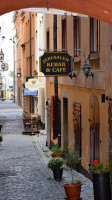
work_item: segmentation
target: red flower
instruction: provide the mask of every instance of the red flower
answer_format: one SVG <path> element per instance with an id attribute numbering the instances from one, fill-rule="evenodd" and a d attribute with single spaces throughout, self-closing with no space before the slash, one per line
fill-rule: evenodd
<path id="1" fill-rule="evenodd" d="M 95 166 L 99 166 L 98 160 L 95 160 L 91 163 Z"/>

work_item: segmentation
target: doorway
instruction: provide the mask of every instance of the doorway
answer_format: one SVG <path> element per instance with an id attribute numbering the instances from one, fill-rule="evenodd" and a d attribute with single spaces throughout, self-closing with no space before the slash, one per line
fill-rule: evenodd
<path id="1" fill-rule="evenodd" d="M 68 98 L 64 98 L 63 96 L 63 147 L 68 147 Z"/>
<path id="2" fill-rule="evenodd" d="M 80 157 L 81 155 L 81 104 L 76 102 L 74 102 L 73 105 L 73 123 L 74 137 L 74 151 L 79 153 Z"/>
<path id="3" fill-rule="evenodd" d="M 34 113 L 34 97 L 32 96 L 30 96 L 30 113 Z"/>
<path id="4" fill-rule="evenodd" d="M 112 99 L 110 98 L 109 97 L 109 102 L 108 113 L 109 119 L 108 117 L 109 129 L 109 161 L 112 161 Z"/>
<path id="5" fill-rule="evenodd" d="M 18 105 L 21 105 L 20 100 L 20 87 L 18 87 Z"/>
<path id="6" fill-rule="evenodd" d="M 96 96 L 91 96 L 90 101 L 90 119 L 89 117 L 90 124 L 90 164 L 94 161 L 92 160 L 98 159 L 99 161 L 99 141 L 100 143 L 99 136 L 99 130 L 100 124 L 99 109 L 99 104 L 98 100 Z"/>

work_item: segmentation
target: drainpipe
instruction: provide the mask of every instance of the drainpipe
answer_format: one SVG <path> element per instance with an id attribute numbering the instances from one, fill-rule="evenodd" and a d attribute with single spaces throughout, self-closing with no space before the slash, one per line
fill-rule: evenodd
<path id="1" fill-rule="evenodd" d="M 14 104 L 15 102 L 15 93 L 16 95 L 15 88 L 15 74 L 16 76 L 15 71 L 15 42 L 13 45 L 13 55 L 14 61 L 13 59 L 14 65 L 14 73 L 13 82 L 14 94 Z M 14 36 L 13 39 L 14 41 Z"/>
<path id="2" fill-rule="evenodd" d="M 32 26 L 31 19 L 31 12 L 30 15 L 30 76 L 32 76 L 32 47 L 31 49 L 32 41 L 32 37 L 31 30 Z"/>
<path id="3" fill-rule="evenodd" d="M 30 75 L 32 78 L 32 45 L 31 47 L 32 43 L 32 39 L 31 28 L 32 28 L 31 15 L 33 13 L 30 13 Z M 30 114 L 32 111 L 32 105 L 31 107 L 32 101 L 32 97 L 30 95 Z"/>
<path id="4" fill-rule="evenodd" d="M 54 34 L 54 48 L 56 52 L 57 50 L 57 15 L 54 15 L 54 24 L 53 28 Z M 58 76 L 55 76 L 54 79 L 54 84 L 55 98 L 59 99 L 58 98 Z"/>
<path id="5" fill-rule="evenodd" d="M 54 22 L 53 26 L 54 38 L 54 48 L 56 52 L 57 50 L 57 15 L 54 15 Z M 58 102 L 59 102 L 58 93 L 58 76 L 55 76 L 54 79 L 54 87 L 55 97 L 57 101 Z M 61 144 L 61 120 L 60 115 L 59 113 L 59 118 L 55 120 L 59 120 L 58 135 L 58 145 L 60 148 Z"/>

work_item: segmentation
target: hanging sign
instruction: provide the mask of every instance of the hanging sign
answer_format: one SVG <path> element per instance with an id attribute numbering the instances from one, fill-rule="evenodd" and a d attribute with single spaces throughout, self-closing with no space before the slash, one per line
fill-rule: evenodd
<path id="1" fill-rule="evenodd" d="M 39 89 L 41 86 L 42 88 L 42 82 L 41 82 L 37 79 L 28 79 L 27 83 L 26 81 L 25 84 L 25 88 L 27 88 L 31 91 L 35 91 Z"/>
<path id="2" fill-rule="evenodd" d="M 40 57 L 40 71 L 43 72 L 45 76 L 61 76 L 68 75 L 68 73 L 70 73 L 72 69 L 72 57 L 66 52 L 45 52 L 43 56 Z"/>

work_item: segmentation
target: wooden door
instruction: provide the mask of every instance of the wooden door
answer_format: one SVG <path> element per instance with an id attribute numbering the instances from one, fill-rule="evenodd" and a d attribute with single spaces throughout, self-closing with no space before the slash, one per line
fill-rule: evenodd
<path id="1" fill-rule="evenodd" d="M 97 97 L 93 96 L 91 96 L 90 101 L 90 119 L 89 117 L 90 125 L 90 165 L 94 159 L 98 159 L 99 160 L 99 134 L 100 121 L 99 114 L 99 105 Z"/>
<path id="2" fill-rule="evenodd" d="M 73 105 L 73 120 L 74 134 L 74 148 L 75 152 L 79 152 L 79 153 L 81 157 L 81 104 L 79 103 L 74 102 Z"/>
<path id="3" fill-rule="evenodd" d="M 112 99 L 110 98 L 109 97 L 109 102 L 108 113 L 109 119 L 108 117 L 109 129 L 109 160 L 112 161 Z"/>

